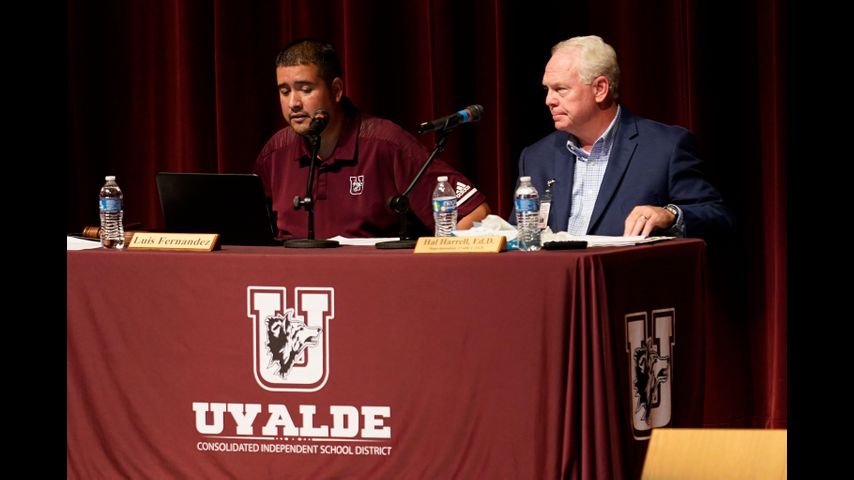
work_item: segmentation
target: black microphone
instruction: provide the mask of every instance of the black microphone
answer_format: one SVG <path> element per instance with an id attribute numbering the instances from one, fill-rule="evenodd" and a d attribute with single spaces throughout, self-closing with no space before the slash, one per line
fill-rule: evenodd
<path id="1" fill-rule="evenodd" d="M 329 113 L 324 110 L 318 109 L 313 115 L 308 129 L 304 135 L 314 135 L 319 136 L 329 123 L 330 117 Z"/>
<path id="2" fill-rule="evenodd" d="M 470 105 L 464 109 L 450 115 L 429 122 L 425 122 L 420 125 L 417 132 L 420 134 L 436 130 L 448 130 L 455 127 L 460 124 L 479 121 L 483 112 L 483 107 L 480 105 Z"/>

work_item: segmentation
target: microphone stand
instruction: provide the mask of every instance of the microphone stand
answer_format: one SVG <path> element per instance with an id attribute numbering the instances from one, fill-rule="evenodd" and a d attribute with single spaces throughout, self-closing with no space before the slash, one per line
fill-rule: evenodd
<path id="1" fill-rule="evenodd" d="M 332 240 L 318 240 L 314 238 L 314 219 L 312 189 L 318 154 L 320 146 L 320 134 L 311 133 L 306 135 L 308 141 L 310 146 L 310 164 L 305 197 L 295 196 L 293 202 L 295 209 L 305 208 L 308 214 L 308 234 L 306 239 L 289 239 L 284 242 L 284 247 L 291 248 L 333 248 L 339 246 L 339 242 Z"/>
<path id="2" fill-rule="evenodd" d="M 436 144 L 427 159 L 418 172 L 410 184 L 402 194 L 390 198 L 388 204 L 391 209 L 399 214 L 400 222 L 400 240 L 395 240 L 376 243 L 374 248 L 381 249 L 413 249 L 417 242 L 417 238 L 411 236 L 408 232 L 408 227 L 407 216 L 410 209 L 408 197 L 412 190 L 436 156 L 444 150 L 448 135 L 452 131 L 453 127 L 437 130 L 437 139 Z"/>

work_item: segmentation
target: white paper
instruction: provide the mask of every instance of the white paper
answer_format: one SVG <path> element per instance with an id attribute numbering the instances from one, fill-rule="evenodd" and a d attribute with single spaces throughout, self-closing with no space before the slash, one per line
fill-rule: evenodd
<path id="1" fill-rule="evenodd" d="M 336 236 L 328 239 L 338 241 L 340 245 L 359 246 L 373 246 L 377 243 L 387 241 L 397 241 L 401 239 L 399 237 L 387 238 L 348 238 L 341 236 Z"/>
<path id="2" fill-rule="evenodd" d="M 626 246 L 657 242 L 676 238 L 669 236 L 656 236 L 652 237 L 636 236 L 612 236 L 590 235 L 572 235 L 565 231 L 556 233 L 552 233 L 550 229 L 546 229 L 542 235 L 542 243 L 553 241 L 586 241 L 589 247 L 620 246 Z"/>
<path id="3" fill-rule="evenodd" d="M 101 245 L 99 240 L 88 240 L 80 239 L 75 237 L 67 236 L 67 250 L 82 250 L 100 248 Z"/>

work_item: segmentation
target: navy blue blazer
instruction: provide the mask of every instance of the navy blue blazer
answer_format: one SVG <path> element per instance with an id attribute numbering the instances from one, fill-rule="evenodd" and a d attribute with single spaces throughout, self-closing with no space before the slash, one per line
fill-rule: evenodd
<path id="1" fill-rule="evenodd" d="M 634 207 L 640 205 L 664 206 L 671 203 L 680 207 L 683 212 L 686 236 L 704 238 L 729 231 L 733 222 L 732 214 L 723 203 L 720 194 L 705 178 L 693 135 L 682 127 L 666 125 L 632 115 L 627 109 L 622 108 L 617 134 L 591 218 L 587 233 L 591 235 L 623 236 L 625 219 Z M 542 197 L 548 179 L 557 179 L 552 188 L 552 201 L 548 222 L 553 232 L 566 231 L 570 213 L 575 157 L 566 147 L 569 134 L 562 131 L 556 131 L 524 149 L 519 159 L 519 176 L 530 176 L 535 187 Z M 515 224 L 515 207 L 509 219 Z"/>

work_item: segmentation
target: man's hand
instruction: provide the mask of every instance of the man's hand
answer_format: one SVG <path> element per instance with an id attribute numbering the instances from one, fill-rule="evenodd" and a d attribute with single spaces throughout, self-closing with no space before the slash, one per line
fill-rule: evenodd
<path id="1" fill-rule="evenodd" d="M 649 236 L 653 230 L 666 230 L 670 228 L 676 220 L 676 216 L 665 208 L 647 205 L 635 206 L 625 220 L 624 236 L 636 236 L 641 235 L 645 237 Z"/>

